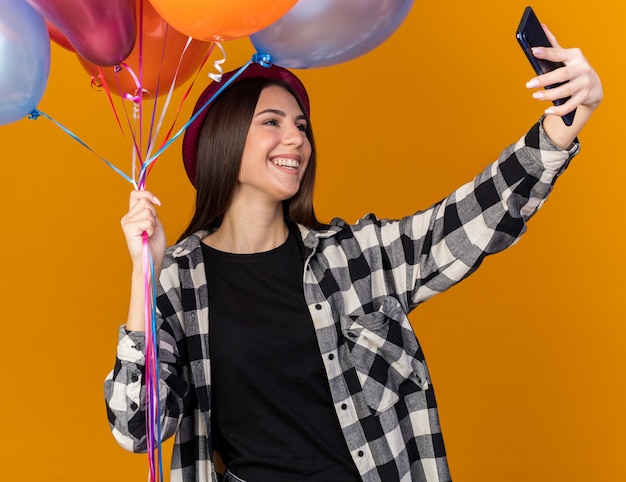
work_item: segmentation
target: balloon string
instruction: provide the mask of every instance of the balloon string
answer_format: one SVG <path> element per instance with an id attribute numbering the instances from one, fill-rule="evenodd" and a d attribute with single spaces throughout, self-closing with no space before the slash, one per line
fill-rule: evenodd
<path id="1" fill-rule="evenodd" d="M 95 78 L 96 77 L 92 76 L 91 81 L 92 88 L 98 87 L 99 88 L 103 88 L 115 117 L 118 126 L 122 134 L 123 138 L 126 138 L 120 119 L 118 114 L 107 82 L 101 67 L 98 65 L 98 72 L 99 84 L 95 83 Z"/>
<path id="2" fill-rule="evenodd" d="M 145 176 L 145 172 L 149 167 L 177 138 L 181 136 L 188 126 L 196 120 L 199 115 L 232 83 L 254 62 L 258 63 L 265 67 L 271 67 L 271 56 L 255 54 L 252 59 L 245 64 L 214 93 L 203 105 L 183 126 L 174 136 L 170 139 L 152 156 L 145 161 L 140 172 L 139 177 L 141 179 Z"/>
<path id="3" fill-rule="evenodd" d="M 139 2 L 139 19 L 140 17 L 138 36 L 139 55 L 138 59 L 139 75 L 139 83 L 140 87 L 138 90 L 138 101 L 135 102 L 135 108 L 139 115 L 134 118 L 139 120 L 139 140 L 140 148 L 139 153 L 143 153 L 143 95 L 144 91 L 143 86 L 143 48 L 144 26 L 144 0 Z M 143 156 L 141 161 L 143 164 Z"/>
<path id="4" fill-rule="evenodd" d="M 212 42 L 203 60 L 198 68 L 194 77 L 182 95 L 181 100 L 176 111 L 175 116 L 161 143 L 160 147 L 164 146 L 170 138 L 182 110 L 182 108 L 192 89 L 201 71 L 211 55 L 216 45 L 220 48 L 225 57 L 225 52 L 220 44 L 216 42 Z M 164 105 L 155 135 L 155 142 L 156 140 L 156 136 L 160 130 L 164 121 L 165 113 L 169 107 L 175 86 L 175 82 L 181 66 L 183 57 L 187 49 L 193 40 L 193 38 L 189 37 L 178 64 L 171 87 Z M 154 162 L 147 168 L 145 176 L 147 177 L 154 165 Z M 151 154 L 151 150 L 146 157 L 150 158 Z"/>
<path id="5" fill-rule="evenodd" d="M 127 64 L 122 62 L 113 69 L 118 91 L 123 99 L 133 102 L 133 112 L 130 116 L 126 104 L 122 104 L 124 114 L 127 126 L 131 135 L 132 143 L 131 157 L 132 159 L 131 165 L 132 179 L 137 179 L 138 164 L 140 171 L 143 161 L 143 156 L 140 144 L 137 139 L 139 137 L 136 132 L 137 118 L 141 126 L 141 96 L 134 96 L 123 91 L 118 75 L 122 70 L 126 70 L 131 77 L 136 86 L 137 91 L 142 91 L 139 79 L 131 67 Z M 133 181 L 134 186 L 137 187 L 137 183 Z"/>
<path id="6" fill-rule="evenodd" d="M 142 237 L 143 239 L 143 259 L 144 281 L 144 321 L 145 327 L 144 331 L 146 351 L 145 381 L 146 389 L 146 435 L 147 451 L 149 455 L 154 452 L 154 441 L 152 429 L 153 425 L 152 420 L 152 372 L 152 354 L 153 350 L 152 345 L 153 339 L 151 331 L 150 314 L 151 305 L 150 298 L 151 297 L 149 276 L 150 278 L 150 254 L 148 240 L 148 235 L 144 232 Z M 154 481 L 154 468 L 149 457 L 149 480 Z"/>
<path id="7" fill-rule="evenodd" d="M 157 124 L 153 139 L 155 139 L 163 124 L 165 116 L 170 104 L 176 84 L 177 79 L 179 74 L 183 59 L 193 39 L 192 37 L 188 37 L 187 41 L 179 58 L 168 93 L 161 112 L 161 115 Z M 213 44 L 212 43 L 209 49 L 209 55 L 213 48 Z M 147 156 L 148 158 L 150 157 L 151 149 L 150 149 Z M 180 103 L 178 112 L 182 106 L 182 102 Z M 163 52 L 163 58 L 165 55 L 165 48 Z M 184 103 L 185 96 L 183 96 L 183 101 Z M 168 132 L 168 135 L 171 131 L 171 128 Z M 203 63 L 200 67 L 202 68 Z"/>
<path id="8" fill-rule="evenodd" d="M 164 140 L 156 153 L 148 157 L 147 161 L 142 162 L 140 148 L 136 140 L 136 136 L 133 135 L 133 157 L 139 157 L 140 170 L 138 178 L 140 182 L 134 181 L 137 179 L 135 167 L 137 163 L 133 162 L 132 176 L 129 176 L 109 161 L 99 154 L 69 129 L 47 114 L 40 110 L 34 109 L 29 113 L 28 119 L 35 120 L 42 116 L 51 121 L 76 141 L 95 155 L 126 181 L 133 185 L 136 189 L 145 186 L 146 177 L 155 161 L 185 130 L 215 98 L 239 76 L 252 62 L 256 62 L 267 67 L 272 64 L 266 61 L 269 56 L 261 57 L 256 53 L 252 59 L 240 68 L 238 72 L 217 91 L 205 104 L 173 137 L 169 137 L 174 128 L 176 121 L 172 124 Z M 121 96 L 126 99 L 136 101 L 142 97 L 143 89 L 139 88 L 140 84 L 138 78 L 127 64 L 121 63 L 115 71 L 117 86 Z M 225 59 L 225 52 L 221 44 L 215 42 L 211 46 L 191 85 L 187 89 L 179 106 L 176 113 L 176 120 L 182 110 L 182 106 L 190 93 L 200 71 L 210 56 L 216 45 L 221 50 L 224 57 L 214 62 L 214 68 L 221 73 L 221 65 Z M 123 68 L 128 71 L 138 87 L 139 96 L 133 97 L 123 93 L 117 74 Z M 112 98 L 110 89 L 100 67 L 98 67 L 100 84 L 97 84 L 94 75 L 91 80 L 94 87 L 102 87 L 105 91 L 120 130 L 125 137 L 120 118 Z M 133 132 L 133 128 L 127 110 L 124 110 L 129 129 Z M 210 78 L 219 78 L 219 74 L 211 73 Z"/>
<path id="9" fill-rule="evenodd" d="M 154 263 L 150 248 L 148 235 L 145 231 L 143 235 L 145 307 L 146 359 L 146 419 L 148 447 L 149 482 L 159 482 L 163 471 L 161 454 L 162 438 L 160 420 L 160 411 L 158 339 L 158 334 L 156 322 L 156 280 L 154 274 Z M 138 121 L 139 142 L 133 136 L 135 148 L 133 155 L 138 154 L 143 171 L 143 160 L 141 156 L 143 152 L 143 74 L 144 60 L 143 56 L 144 14 L 144 1 L 139 1 L 139 28 L 138 37 L 139 41 L 138 62 L 139 73 L 137 94 L 134 100 L 135 114 L 134 119 Z M 156 109 L 158 93 L 158 84 L 155 94 L 154 108 L 151 119 L 146 152 L 149 152 Z M 143 189 L 145 185 L 145 179 L 140 179 L 138 188 Z M 166 37 L 163 44 L 165 50 Z M 135 158 L 132 166 L 136 165 Z M 132 69 L 128 69 L 132 76 Z"/>
<path id="10" fill-rule="evenodd" d="M 123 62 L 114 67 L 114 73 L 118 92 L 122 99 L 133 102 L 133 113 L 132 118 L 135 119 L 139 118 L 139 125 L 142 125 L 141 117 L 142 113 L 141 108 L 141 102 L 143 93 L 141 77 L 141 57 L 140 60 L 140 73 L 139 78 L 129 65 Z M 136 173 L 137 157 L 142 162 L 141 132 L 137 137 L 134 133 L 134 129 L 126 108 L 124 108 L 125 115 L 128 127 L 132 135 L 133 142 L 132 165 L 132 178 L 136 180 Z M 124 138 L 126 138 L 118 113 L 110 93 L 110 89 L 100 66 L 98 68 L 100 83 L 96 85 L 92 76 L 92 84 L 104 88 L 113 112 Z M 135 93 L 124 92 L 119 81 L 119 73 L 124 69 L 130 76 L 135 85 Z M 136 138 L 139 137 L 139 144 Z"/>
<path id="11" fill-rule="evenodd" d="M 148 137 L 148 146 L 146 152 L 146 158 L 150 157 L 152 150 L 162 126 L 164 118 L 169 107 L 170 100 L 176 85 L 177 76 L 185 53 L 188 47 L 191 42 L 191 38 L 189 38 L 178 60 L 178 62 L 168 93 L 166 100 L 164 102 L 159 119 L 155 128 L 155 123 L 157 116 L 158 93 L 160 88 L 161 80 L 161 72 L 159 72 L 154 100 L 149 134 Z M 169 30 L 169 25 L 166 25 L 166 30 L 164 36 L 163 48 L 161 55 L 161 63 L 163 63 L 165 58 L 165 53 L 167 42 L 167 37 Z M 145 177 L 149 173 L 149 171 L 145 171 Z M 140 183 L 143 181 L 140 178 Z"/>
<path id="12" fill-rule="evenodd" d="M 163 472 L 161 447 L 162 441 L 162 436 L 160 416 L 161 411 L 160 404 L 159 384 L 160 376 L 159 371 L 157 326 L 156 321 L 156 281 L 154 277 L 154 264 L 149 245 L 149 236 L 144 231 L 143 236 L 144 295 L 145 299 L 145 325 L 146 359 L 145 375 L 146 383 L 146 426 L 147 448 L 149 456 L 149 482 L 159 482 L 160 476 Z"/>
<path id="13" fill-rule="evenodd" d="M 124 111 L 128 126 L 132 135 L 133 145 L 134 159 L 138 158 L 140 166 L 143 162 L 141 135 L 142 116 L 141 101 L 144 90 L 139 79 L 131 67 L 122 61 L 115 69 L 115 77 L 119 92 L 123 99 L 127 100 L 132 102 L 133 110 L 133 116 L 129 115 L 125 104 Z M 136 86 L 135 96 L 129 93 L 124 93 L 119 80 L 118 74 L 122 69 L 126 70 L 131 77 Z M 139 120 L 140 132 L 138 137 L 135 133 L 136 129 L 132 126 L 134 121 L 135 125 L 138 118 Z M 133 178 L 136 178 L 134 168 L 137 163 L 133 161 Z M 130 118 L 135 119 L 132 123 Z"/>
<path id="14" fill-rule="evenodd" d="M 223 70 L 222 65 L 226 60 L 226 54 L 225 50 L 221 44 L 222 43 L 217 43 L 218 48 L 220 49 L 222 54 L 222 58 L 214 61 L 213 65 L 217 73 L 209 73 L 208 75 L 213 81 L 220 82 L 223 74 Z"/>
<path id="15" fill-rule="evenodd" d="M 153 105 L 148 140 L 148 144 L 146 150 L 146 158 L 149 157 L 160 128 L 160 121 L 155 131 L 154 127 L 157 114 L 157 108 L 161 82 L 161 70 L 158 72 L 157 81 L 153 98 Z M 169 31 L 169 24 L 165 23 L 165 31 L 163 41 L 163 46 L 161 52 L 161 66 L 164 62 L 167 43 L 167 39 Z M 161 118 L 164 116 L 167 109 L 167 103 L 165 103 L 161 113 Z M 171 85 L 170 93 L 173 91 L 175 84 L 176 77 L 175 75 Z M 179 60 L 178 66 L 179 66 L 188 44 L 187 44 Z M 141 65 L 143 56 L 142 55 L 143 50 L 141 48 L 140 53 L 140 65 Z"/>
<path id="16" fill-rule="evenodd" d="M 225 52 L 223 48 L 219 42 L 212 42 L 212 43 L 207 52 L 199 67 L 198 68 L 194 77 L 190 84 L 183 94 L 181 102 L 178 109 L 177 114 L 179 114 L 185 101 L 188 97 L 191 91 L 193 86 L 198 78 L 201 71 L 211 55 L 216 46 L 218 46 L 222 52 L 225 60 Z M 189 41 L 191 41 L 193 37 L 189 37 Z"/>
<path id="17" fill-rule="evenodd" d="M 162 441 L 162 430 L 160 414 L 161 414 L 159 383 L 157 383 L 156 389 L 157 415 L 157 439 L 159 443 L 158 446 L 158 456 L 159 468 L 161 475 L 163 472 L 163 466 L 161 445 Z M 155 340 L 157 340 L 156 333 L 157 333 L 156 302 L 156 280 L 153 276 L 152 281 L 152 290 L 153 294 L 152 301 L 152 331 L 155 335 Z M 157 381 L 160 381 L 160 368 L 158 354 L 158 348 L 155 352 L 155 377 Z M 151 270 L 154 274 L 154 266 L 152 256 L 151 259 Z"/>
<path id="18" fill-rule="evenodd" d="M 123 138 L 126 139 L 126 134 L 121 122 L 119 115 L 112 97 L 110 88 L 101 67 L 98 65 L 98 76 L 91 75 L 91 84 L 94 89 L 101 88 L 105 91 L 108 101 L 117 123 Z M 133 98 L 130 94 L 124 92 L 119 81 L 118 73 L 124 68 L 126 69 L 131 77 L 135 82 L 138 90 L 139 88 L 139 81 L 132 70 L 127 64 L 114 66 L 114 71 L 117 87 L 120 97 L 127 100 L 132 100 Z M 132 156 L 133 160 L 131 174 L 132 179 L 136 179 L 137 168 L 136 167 L 136 151 L 140 148 L 135 144 L 135 150 Z M 125 113 L 128 125 L 132 135 L 132 127 L 128 118 L 128 114 Z"/>
<path id="19" fill-rule="evenodd" d="M 29 119 L 34 120 L 38 119 L 41 116 L 51 121 L 84 147 L 86 148 L 104 162 L 118 174 L 131 184 L 135 185 L 135 181 L 95 151 L 90 147 L 75 134 L 67 128 L 57 121 L 48 115 L 38 109 L 34 109 L 28 116 Z"/>

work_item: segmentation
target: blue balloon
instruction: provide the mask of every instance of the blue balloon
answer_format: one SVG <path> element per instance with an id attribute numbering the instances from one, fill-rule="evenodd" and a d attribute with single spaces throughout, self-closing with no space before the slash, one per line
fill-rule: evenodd
<path id="1" fill-rule="evenodd" d="M 271 55 L 273 63 L 288 68 L 305 68 L 329 66 L 348 61 L 367 53 L 388 39 L 405 19 L 414 0 L 300 0 L 286 14 L 273 24 L 249 37 L 258 52 Z"/>
<path id="2" fill-rule="evenodd" d="M 0 0 L 0 126 L 19 120 L 33 111 L 43 96 L 49 75 L 50 63 L 50 41 L 47 27 L 44 18 L 23 0 Z"/>

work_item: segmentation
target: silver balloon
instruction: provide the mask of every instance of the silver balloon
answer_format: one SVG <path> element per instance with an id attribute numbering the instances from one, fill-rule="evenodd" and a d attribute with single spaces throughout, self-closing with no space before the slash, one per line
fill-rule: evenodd
<path id="1" fill-rule="evenodd" d="M 249 37 L 258 53 L 271 54 L 273 63 L 284 67 L 295 68 L 306 68 L 327 66 L 345 62 L 367 53 L 385 41 L 401 25 L 411 8 L 414 0 L 299 0 L 294 7 L 275 23 Z"/>

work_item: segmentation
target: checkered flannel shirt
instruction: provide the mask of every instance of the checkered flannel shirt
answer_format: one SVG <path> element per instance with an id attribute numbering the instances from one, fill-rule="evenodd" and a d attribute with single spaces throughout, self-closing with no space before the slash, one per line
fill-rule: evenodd
<path id="1" fill-rule="evenodd" d="M 435 400 L 424 357 L 406 315 L 421 302 L 445 290 L 472 273 L 486 256 L 513 245 L 526 228 L 526 221 L 538 210 L 551 190 L 554 182 L 578 150 L 577 142 L 567 151 L 554 147 L 538 122 L 520 141 L 506 149 L 497 160 L 473 180 L 430 208 L 399 220 L 380 220 L 370 214 L 353 225 L 336 218 L 326 229 L 315 231 L 299 226 L 305 248 L 304 294 L 312 317 L 335 408 L 349 451 L 364 481 L 400 481 L 439 482 L 450 480 Z M 171 482 L 216 481 L 210 428 L 211 406 L 211 362 L 208 350 L 209 319 L 208 292 L 200 240 L 208 234 L 201 231 L 168 250 L 158 289 L 160 320 L 161 404 L 164 409 L 162 426 L 165 438 L 176 434 L 171 469 Z M 110 426 L 119 444 L 130 451 L 146 451 L 143 372 L 144 364 L 144 334 L 121 330 L 115 367 L 104 382 Z"/>

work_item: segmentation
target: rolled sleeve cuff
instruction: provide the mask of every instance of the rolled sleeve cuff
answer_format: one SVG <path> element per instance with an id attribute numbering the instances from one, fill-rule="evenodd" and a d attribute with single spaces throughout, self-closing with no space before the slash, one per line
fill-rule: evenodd
<path id="1" fill-rule="evenodd" d="M 537 149 L 539 160 L 546 169 L 552 171 L 559 171 L 580 151 L 580 144 L 577 138 L 567 149 L 562 149 L 554 144 L 545 131 L 543 127 L 543 121 L 546 116 L 542 116 L 536 126 L 534 126 L 526 137 L 526 143 L 531 147 Z M 535 130 L 537 135 L 533 135 Z"/>
<path id="2" fill-rule="evenodd" d="M 145 333 L 126 330 L 124 326 L 120 326 L 117 351 L 117 358 L 121 361 L 143 365 L 145 364 Z"/>

